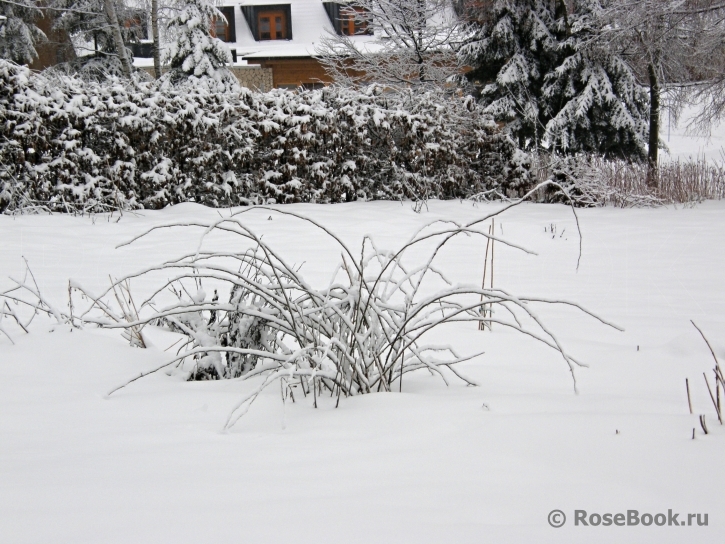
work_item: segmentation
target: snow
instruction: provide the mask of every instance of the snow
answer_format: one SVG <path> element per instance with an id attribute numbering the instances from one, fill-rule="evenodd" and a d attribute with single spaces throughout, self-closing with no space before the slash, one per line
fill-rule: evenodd
<path id="1" fill-rule="evenodd" d="M 678 123 L 665 111 L 662 116 L 660 137 L 669 150 L 661 155 L 664 160 L 680 160 L 684 161 L 703 157 L 710 162 L 722 163 L 725 158 L 725 123 L 718 123 L 713 126 L 709 134 L 699 134 L 689 129 L 690 120 L 699 112 L 698 106 L 691 106 L 684 110 Z"/>
<path id="2" fill-rule="evenodd" d="M 139 57 L 133 57 L 133 65 L 140 68 L 154 67 L 153 58 Z M 237 62 L 233 62 L 229 64 L 229 66 L 238 67 L 244 67 L 257 68 L 261 66 L 258 64 L 251 64 L 244 60 L 238 59 Z"/>
<path id="3" fill-rule="evenodd" d="M 520 295 L 538 295 L 574 300 L 626 329 L 621 334 L 567 309 L 545 306 L 537 311 L 572 352 L 590 365 L 577 371 L 577 395 L 565 363 L 556 354 L 506 330 L 478 331 L 473 323 L 447 328 L 446 341 L 468 353 L 483 350 L 486 354 L 459 367 L 482 386 L 470 388 L 453 379 L 449 387 L 425 372 L 411 375 L 401 393 L 376 394 L 320 403 L 318 410 L 304 399 L 282 405 L 278 389 L 264 391 L 241 420 L 227 433 L 220 432 L 230 409 L 260 381 L 187 382 L 161 371 L 106 397 L 108 390 L 166 360 L 174 335 L 151 330 L 151 349 L 131 348 L 117 331 L 72 330 L 37 317 L 27 336 L 5 319 L 2 324 L 16 343 L 0 338 L 0 541 L 16 543 L 167 542 L 423 543 L 672 542 L 721 543 L 725 535 L 725 466 L 722 461 L 725 432 L 718 423 L 702 377 L 714 364 L 690 319 L 703 329 L 721 361 L 725 361 L 725 291 L 721 285 L 725 260 L 725 202 L 710 202 L 691 208 L 577 210 L 584 238 L 581 264 L 577 272 L 578 242 L 573 214 L 567 206 L 524 204 L 496 221 L 497 235 L 537 252 L 537 256 L 496 245 L 494 285 Z M 69 279 L 95 293 L 107 288 L 108 280 L 196 249 L 198 232 L 161 230 L 129 246 L 115 247 L 155 225 L 178 221 L 212 221 L 229 212 L 187 203 L 162 210 L 107 216 L 0 216 L 0 289 L 10 286 L 8 276 L 23 277 L 25 256 L 43 293 L 55 306 L 65 305 Z M 436 219 L 473 220 L 500 205 L 432 201 L 417 214 L 408 203 L 383 202 L 284 206 L 326 225 L 355 248 L 368 232 L 380 248 L 395 249 L 424 224 Z M 296 219 L 262 211 L 246 214 L 248 224 L 274 246 L 314 284 L 326 284 L 340 257 L 337 249 Z M 708 527 L 574 527 L 574 509 L 592 512 L 709 513 Z M 480 284 L 485 248 L 481 238 L 460 238 L 444 250 L 439 266 L 455 282 Z M 556 508 L 568 515 L 564 528 L 550 528 L 546 516 Z M 130 285 L 140 299 L 154 287 L 150 278 Z M 689 377 L 695 415 L 689 415 L 684 380 Z M 710 435 L 701 432 L 696 415 L 705 413 Z"/>

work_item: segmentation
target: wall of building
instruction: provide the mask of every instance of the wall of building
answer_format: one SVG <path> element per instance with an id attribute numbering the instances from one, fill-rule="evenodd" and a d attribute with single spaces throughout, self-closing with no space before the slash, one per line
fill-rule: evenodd
<path id="1" fill-rule="evenodd" d="M 232 66 L 231 70 L 240 82 L 242 86 L 264 92 L 271 90 L 274 86 L 272 69 L 262 66 Z"/>
<path id="2" fill-rule="evenodd" d="M 258 65 L 252 65 L 250 66 L 233 66 L 229 68 L 237 78 L 242 86 L 252 89 L 264 92 L 268 91 L 274 87 L 272 68 L 263 67 Z M 138 68 L 145 71 L 152 76 L 154 76 L 154 70 L 153 66 L 145 66 Z M 167 66 L 161 70 L 164 73 L 168 71 Z"/>
<path id="3" fill-rule="evenodd" d="M 258 63 L 264 68 L 273 71 L 273 83 L 274 87 L 287 87 L 310 86 L 322 84 L 328 84 L 333 81 L 325 72 L 320 62 L 316 59 L 308 57 L 298 57 L 294 58 L 272 58 L 264 59 L 258 58 L 250 59 L 250 62 Z"/>

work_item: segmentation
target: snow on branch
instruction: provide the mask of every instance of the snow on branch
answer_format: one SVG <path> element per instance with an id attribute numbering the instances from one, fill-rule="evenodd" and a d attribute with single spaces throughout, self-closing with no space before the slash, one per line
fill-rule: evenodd
<path id="1" fill-rule="evenodd" d="M 0 213 L 53 212 L 82 213 L 155 208 L 188 201 L 219 207 L 264 203 L 331 202 L 376 199 L 462 198 L 490 189 L 512 196 L 521 196 L 529 184 L 527 156 L 518 152 L 515 145 L 470 98 L 439 91 L 383 93 L 376 86 L 361 91 L 336 87 L 307 91 L 275 90 L 265 94 L 244 89 L 234 92 L 217 92 L 191 78 L 182 86 L 171 86 L 168 81 L 134 82 L 112 77 L 99 83 L 64 75 L 45 76 L 0 59 Z"/>

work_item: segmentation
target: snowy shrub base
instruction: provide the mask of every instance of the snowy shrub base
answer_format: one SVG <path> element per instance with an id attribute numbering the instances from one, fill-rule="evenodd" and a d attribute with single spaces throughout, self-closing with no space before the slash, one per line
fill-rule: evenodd
<path id="1" fill-rule="evenodd" d="M 171 86 L 168 82 L 130 82 L 115 78 L 99 83 L 61 75 L 49 78 L 0 59 L 0 211 L 12 212 L 36 205 L 52 211 L 78 212 L 116 209 L 155 208 L 190 201 L 218 207 L 263 202 L 335 202 L 368 199 L 459 198 L 490 189 L 521 196 L 529 186 L 528 159 L 470 99 L 436 91 L 390 95 L 373 88 L 365 92 L 334 88 L 311 91 L 257 93 L 246 89 L 233 93 L 215 93 L 206 85 Z"/>
<path id="2" fill-rule="evenodd" d="M 604 159 L 597 155 L 582 155 L 562 156 L 555 155 L 547 157 L 545 170 L 548 176 L 557 181 L 566 189 L 566 195 L 560 191 L 551 191 L 544 199 L 551 201 L 571 201 L 580 206 L 648 207 L 672 204 L 688 204 L 701 202 L 707 199 L 725 199 L 725 165 L 710 163 L 704 159 L 663 163 L 659 165 L 656 188 L 648 184 L 648 167 L 646 163 Z"/>
<path id="3" fill-rule="evenodd" d="M 125 77 L 120 59 L 115 55 L 90 55 L 77 58 L 71 61 L 60 63 L 46 69 L 43 73 L 44 77 L 52 81 L 68 77 L 98 83 L 102 83 L 110 78 L 115 78 L 120 79 Z M 132 77 L 139 81 L 151 81 L 151 76 L 142 70 L 135 70 Z"/>

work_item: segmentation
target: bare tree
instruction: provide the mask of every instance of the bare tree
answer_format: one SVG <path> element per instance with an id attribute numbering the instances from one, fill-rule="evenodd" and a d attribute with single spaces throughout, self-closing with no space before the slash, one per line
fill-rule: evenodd
<path id="1" fill-rule="evenodd" d="M 108 22 L 112 32 L 113 40 L 115 44 L 117 54 L 121 63 L 123 72 L 126 77 L 131 77 L 131 64 L 128 58 L 128 53 L 125 46 L 121 32 L 118 18 L 113 0 L 104 0 L 104 7 Z"/>
<path id="2" fill-rule="evenodd" d="M 699 112 L 689 127 L 700 133 L 709 133 L 712 125 L 725 117 L 725 1 L 707 0 L 700 0 L 689 7 L 689 21 L 692 33 L 697 39 L 696 55 L 690 82 L 680 87 L 680 93 L 687 102 L 698 104 Z"/>
<path id="3" fill-rule="evenodd" d="M 132 6 L 124 0 L 51 0 L 49 8 L 57 12 L 53 27 L 63 29 L 74 39 L 74 46 L 79 57 L 79 65 L 86 65 L 92 62 L 100 61 L 100 77 L 108 70 L 129 77 L 132 71 L 132 60 L 125 46 L 128 41 L 140 37 L 142 27 L 137 22 L 139 9 Z"/>
<path id="4" fill-rule="evenodd" d="M 359 85 L 374 82 L 392 86 L 419 86 L 443 84 L 462 70 L 455 52 L 462 38 L 462 27 L 448 0 L 353 0 L 353 2 L 340 2 L 334 12 L 338 22 L 336 31 L 323 38 L 317 52 L 326 70 L 338 82 L 349 85 Z"/>
<path id="5" fill-rule="evenodd" d="M 153 57 L 155 77 L 160 78 L 162 74 L 161 70 L 160 49 L 159 20 L 159 5 L 158 0 L 151 0 L 151 20 L 153 44 Z"/>
<path id="6" fill-rule="evenodd" d="M 606 31 L 596 39 L 603 40 L 616 49 L 638 73 L 642 82 L 649 87 L 650 101 L 648 155 L 649 173 L 648 180 L 651 185 L 657 185 L 657 174 L 660 122 L 662 99 L 667 98 L 669 107 L 677 114 L 684 103 L 698 92 L 703 96 L 719 95 L 725 84 L 723 55 L 725 44 L 725 28 L 723 24 L 725 13 L 725 3 L 721 0 L 611 0 L 603 2 L 609 24 Z M 702 119 L 712 119 L 725 111 L 725 99 L 720 106 L 710 107 Z"/>

